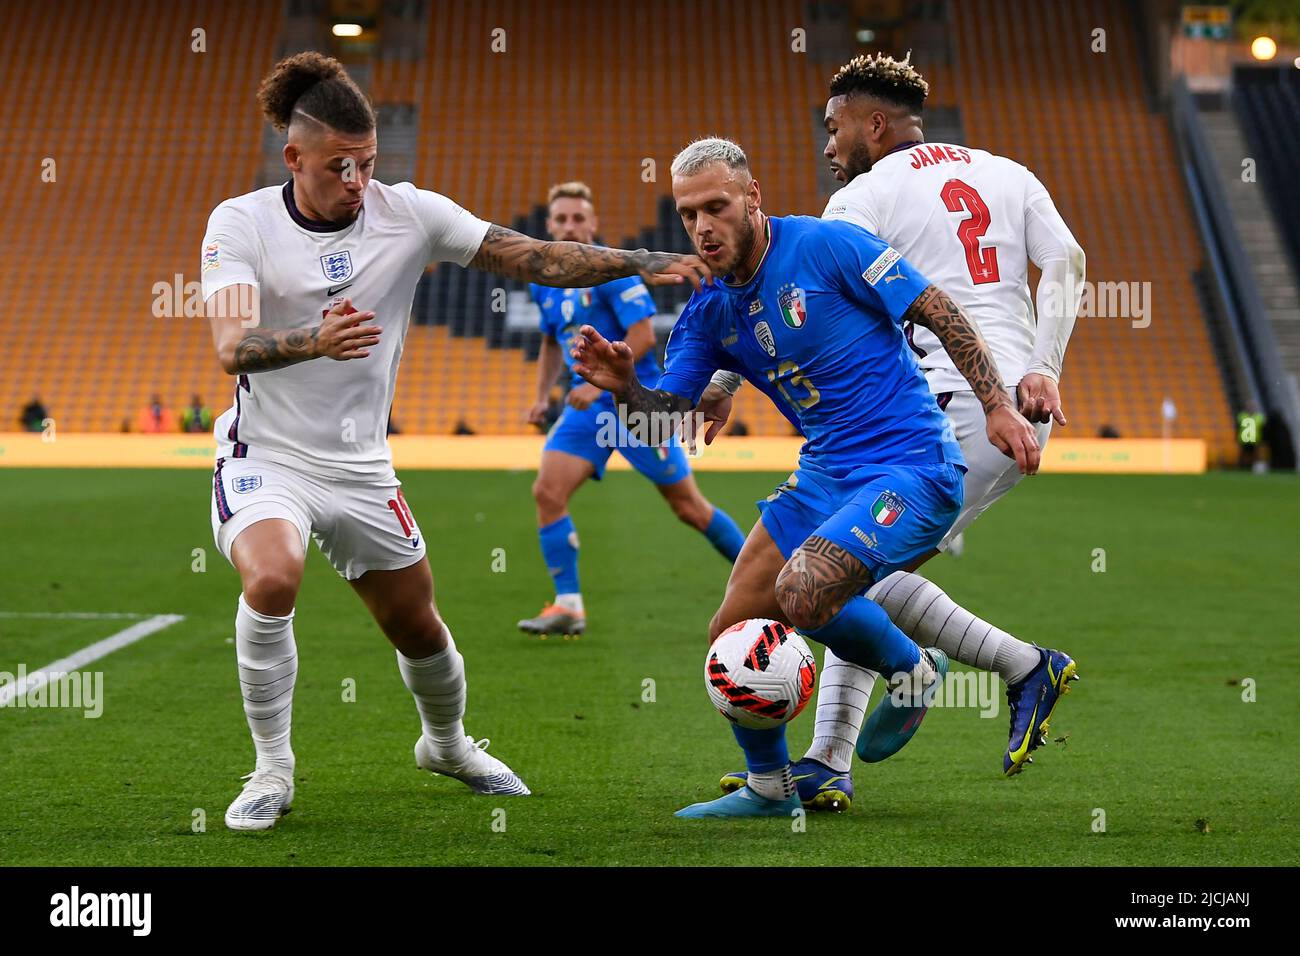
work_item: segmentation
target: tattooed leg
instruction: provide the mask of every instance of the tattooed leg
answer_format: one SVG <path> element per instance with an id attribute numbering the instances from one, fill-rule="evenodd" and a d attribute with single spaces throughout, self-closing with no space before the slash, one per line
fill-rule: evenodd
<path id="1" fill-rule="evenodd" d="M 814 535 L 795 551 L 778 576 L 776 584 L 777 599 L 792 626 L 804 632 L 822 627 L 838 614 L 850 598 L 861 593 L 873 583 L 871 573 L 862 562 L 846 550 L 826 539 Z"/>
<path id="2" fill-rule="evenodd" d="M 886 675 L 912 674 L 921 660 L 921 649 L 891 622 L 883 608 L 861 594 L 873 581 L 870 571 L 858 558 L 829 540 L 813 535 L 795 552 L 777 577 L 777 599 L 790 623 L 809 637 L 827 646 L 840 658 Z"/>

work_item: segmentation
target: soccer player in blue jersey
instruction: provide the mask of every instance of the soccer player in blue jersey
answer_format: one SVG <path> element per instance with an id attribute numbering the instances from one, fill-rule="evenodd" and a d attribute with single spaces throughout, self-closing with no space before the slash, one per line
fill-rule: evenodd
<path id="1" fill-rule="evenodd" d="M 637 471 L 653 482 L 679 520 L 701 532 L 729 562 L 734 562 L 744 542 L 744 534 L 728 514 L 705 499 L 693 478 L 685 451 L 675 439 L 660 448 L 632 439 L 621 424 L 612 397 L 592 385 L 578 381 L 566 396 L 564 411 L 547 436 L 533 493 L 537 511 L 541 551 L 555 586 L 555 598 L 537 617 L 519 621 L 520 630 L 539 635 L 584 633 L 586 620 L 578 573 L 578 537 L 568 509 L 571 496 L 588 478 L 601 479 L 611 453 L 617 449 Z M 644 283 L 636 276 L 588 288 L 568 289 L 532 284 L 529 289 L 541 312 L 542 347 L 538 362 L 537 399 L 527 416 L 534 425 L 543 421 L 550 391 L 569 355 L 579 328 L 589 324 L 609 340 L 623 340 L 632 354 L 638 380 L 653 386 L 660 376 L 652 319 L 656 308 Z M 549 192 L 547 230 L 554 240 L 593 244 L 598 228 L 590 188 L 580 181 L 554 185 Z"/>
<path id="2" fill-rule="evenodd" d="M 666 371 L 655 390 L 638 382 L 630 349 L 585 326 L 574 345 L 575 372 L 612 393 L 622 414 L 680 415 L 695 407 L 717 369 L 739 373 L 765 393 L 806 438 L 797 470 L 767 498 L 734 568 L 721 606 L 709 624 L 710 641 L 735 622 L 758 617 L 782 620 L 854 663 L 890 675 L 890 696 L 907 704 L 890 708 L 876 733 L 905 740 L 913 734 L 948 666 L 941 650 L 919 648 L 864 591 L 935 547 L 962 507 L 964 461 L 950 424 L 940 410 L 901 331 L 904 320 L 933 330 L 985 408 L 988 439 L 1028 473 L 1036 472 L 1040 452 L 1033 428 L 1014 408 L 985 341 L 957 304 L 875 236 L 854 224 L 799 217 L 767 217 L 760 208 L 760 191 L 739 145 L 708 138 L 689 145 L 672 163 L 673 194 L 684 225 L 714 275 L 727 277 L 691 297 L 669 340 Z M 684 817 L 786 816 L 800 808 L 783 729 L 755 730 L 732 726 L 749 768 L 746 786 L 715 800 L 678 811 Z"/>

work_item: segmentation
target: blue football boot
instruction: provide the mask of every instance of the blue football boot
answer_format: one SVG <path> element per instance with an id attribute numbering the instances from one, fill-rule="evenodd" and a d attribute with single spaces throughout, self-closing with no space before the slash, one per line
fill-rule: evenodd
<path id="1" fill-rule="evenodd" d="M 1014 685 L 1008 685 L 1006 692 L 1010 711 L 1009 743 L 1003 758 L 1003 773 L 1008 777 L 1019 773 L 1025 764 L 1033 762 L 1030 753 L 1047 741 L 1050 720 L 1062 695 L 1069 692 L 1068 683 L 1079 680 L 1074 660 L 1061 651 L 1039 648 L 1041 662 L 1025 679 Z"/>
<path id="2" fill-rule="evenodd" d="M 886 694 L 872 711 L 860 732 L 855 751 L 864 762 L 879 762 L 893 755 L 905 746 L 920 726 L 949 669 L 949 659 L 940 649 L 932 647 L 922 649 L 922 653 L 928 655 L 935 671 L 935 677 L 919 694 L 907 695 Z"/>
<path id="3" fill-rule="evenodd" d="M 682 818 L 778 817 L 790 818 L 793 813 L 803 811 L 798 796 L 793 794 L 787 800 L 775 800 L 763 797 L 745 786 L 740 789 L 711 801 L 693 804 L 678 811 L 673 815 Z"/>
<path id="4" fill-rule="evenodd" d="M 839 773 L 816 760 L 805 757 L 792 763 L 791 770 L 800 800 L 806 810 L 816 811 L 846 812 L 851 805 L 853 796 L 853 783 L 849 773 Z M 747 782 L 747 771 L 738 771 L 724 775 L 719 782 L 723 793 L 730 793 L 744 787 Z"/>

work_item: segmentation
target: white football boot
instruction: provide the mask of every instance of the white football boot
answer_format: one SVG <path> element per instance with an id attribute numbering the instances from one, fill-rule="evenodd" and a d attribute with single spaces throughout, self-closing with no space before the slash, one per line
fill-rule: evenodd
<path id="1" fill-rule="evenodd" d="M 239 795 L 228 808 L 225 815 L 225 823 L 231 830 L 266 830 L 274 827 L 279 818 L 290 811 L 294 793 L 291 773 L 283 769 L 271 767 L 264 770 L 257 770 L 240 778 L 248 781 Z"/>
<path id="2" fill-rule="evenodd" d="M 417 767 L 454 778 L 466 784 L 474 793 L 482 795 L 517 796 L 530 795 L 531 791 L 517 774 L 503 762 L 485 751 L 490 739 L 474 740 L 470 735 L 465 736 L 469 745 L 467 754 L 463 762 L 457 765 L 439 763 L 435 757 L 432 745 L 428 738 L 422 734 L 414 748 Z"/>

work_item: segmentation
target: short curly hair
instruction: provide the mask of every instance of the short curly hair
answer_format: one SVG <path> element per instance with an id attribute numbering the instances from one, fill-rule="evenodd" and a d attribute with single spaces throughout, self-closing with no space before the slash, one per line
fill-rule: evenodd
<path id="1" fill-rule="evenodd" d="M 929 84 L 911 64 L 909 52 L 901 61 L 880 52 L 872 56 L 858 55 L 840 68 L 830 81 L 830 96 L 844 96 L 867 95 L 920 113 L 929 90 Z"/>
<path id="2" fill-rule="evenodd" d="M 277 131 L 284 132 L 296 115 L 344 134 L 365 134 L 376 129 L 376 115 L 369 101 L 338 60 L 313 51 L 306 51 L 280 60 L 262 81 L 257 94 L 258 102 L 264 115 Z"/>

